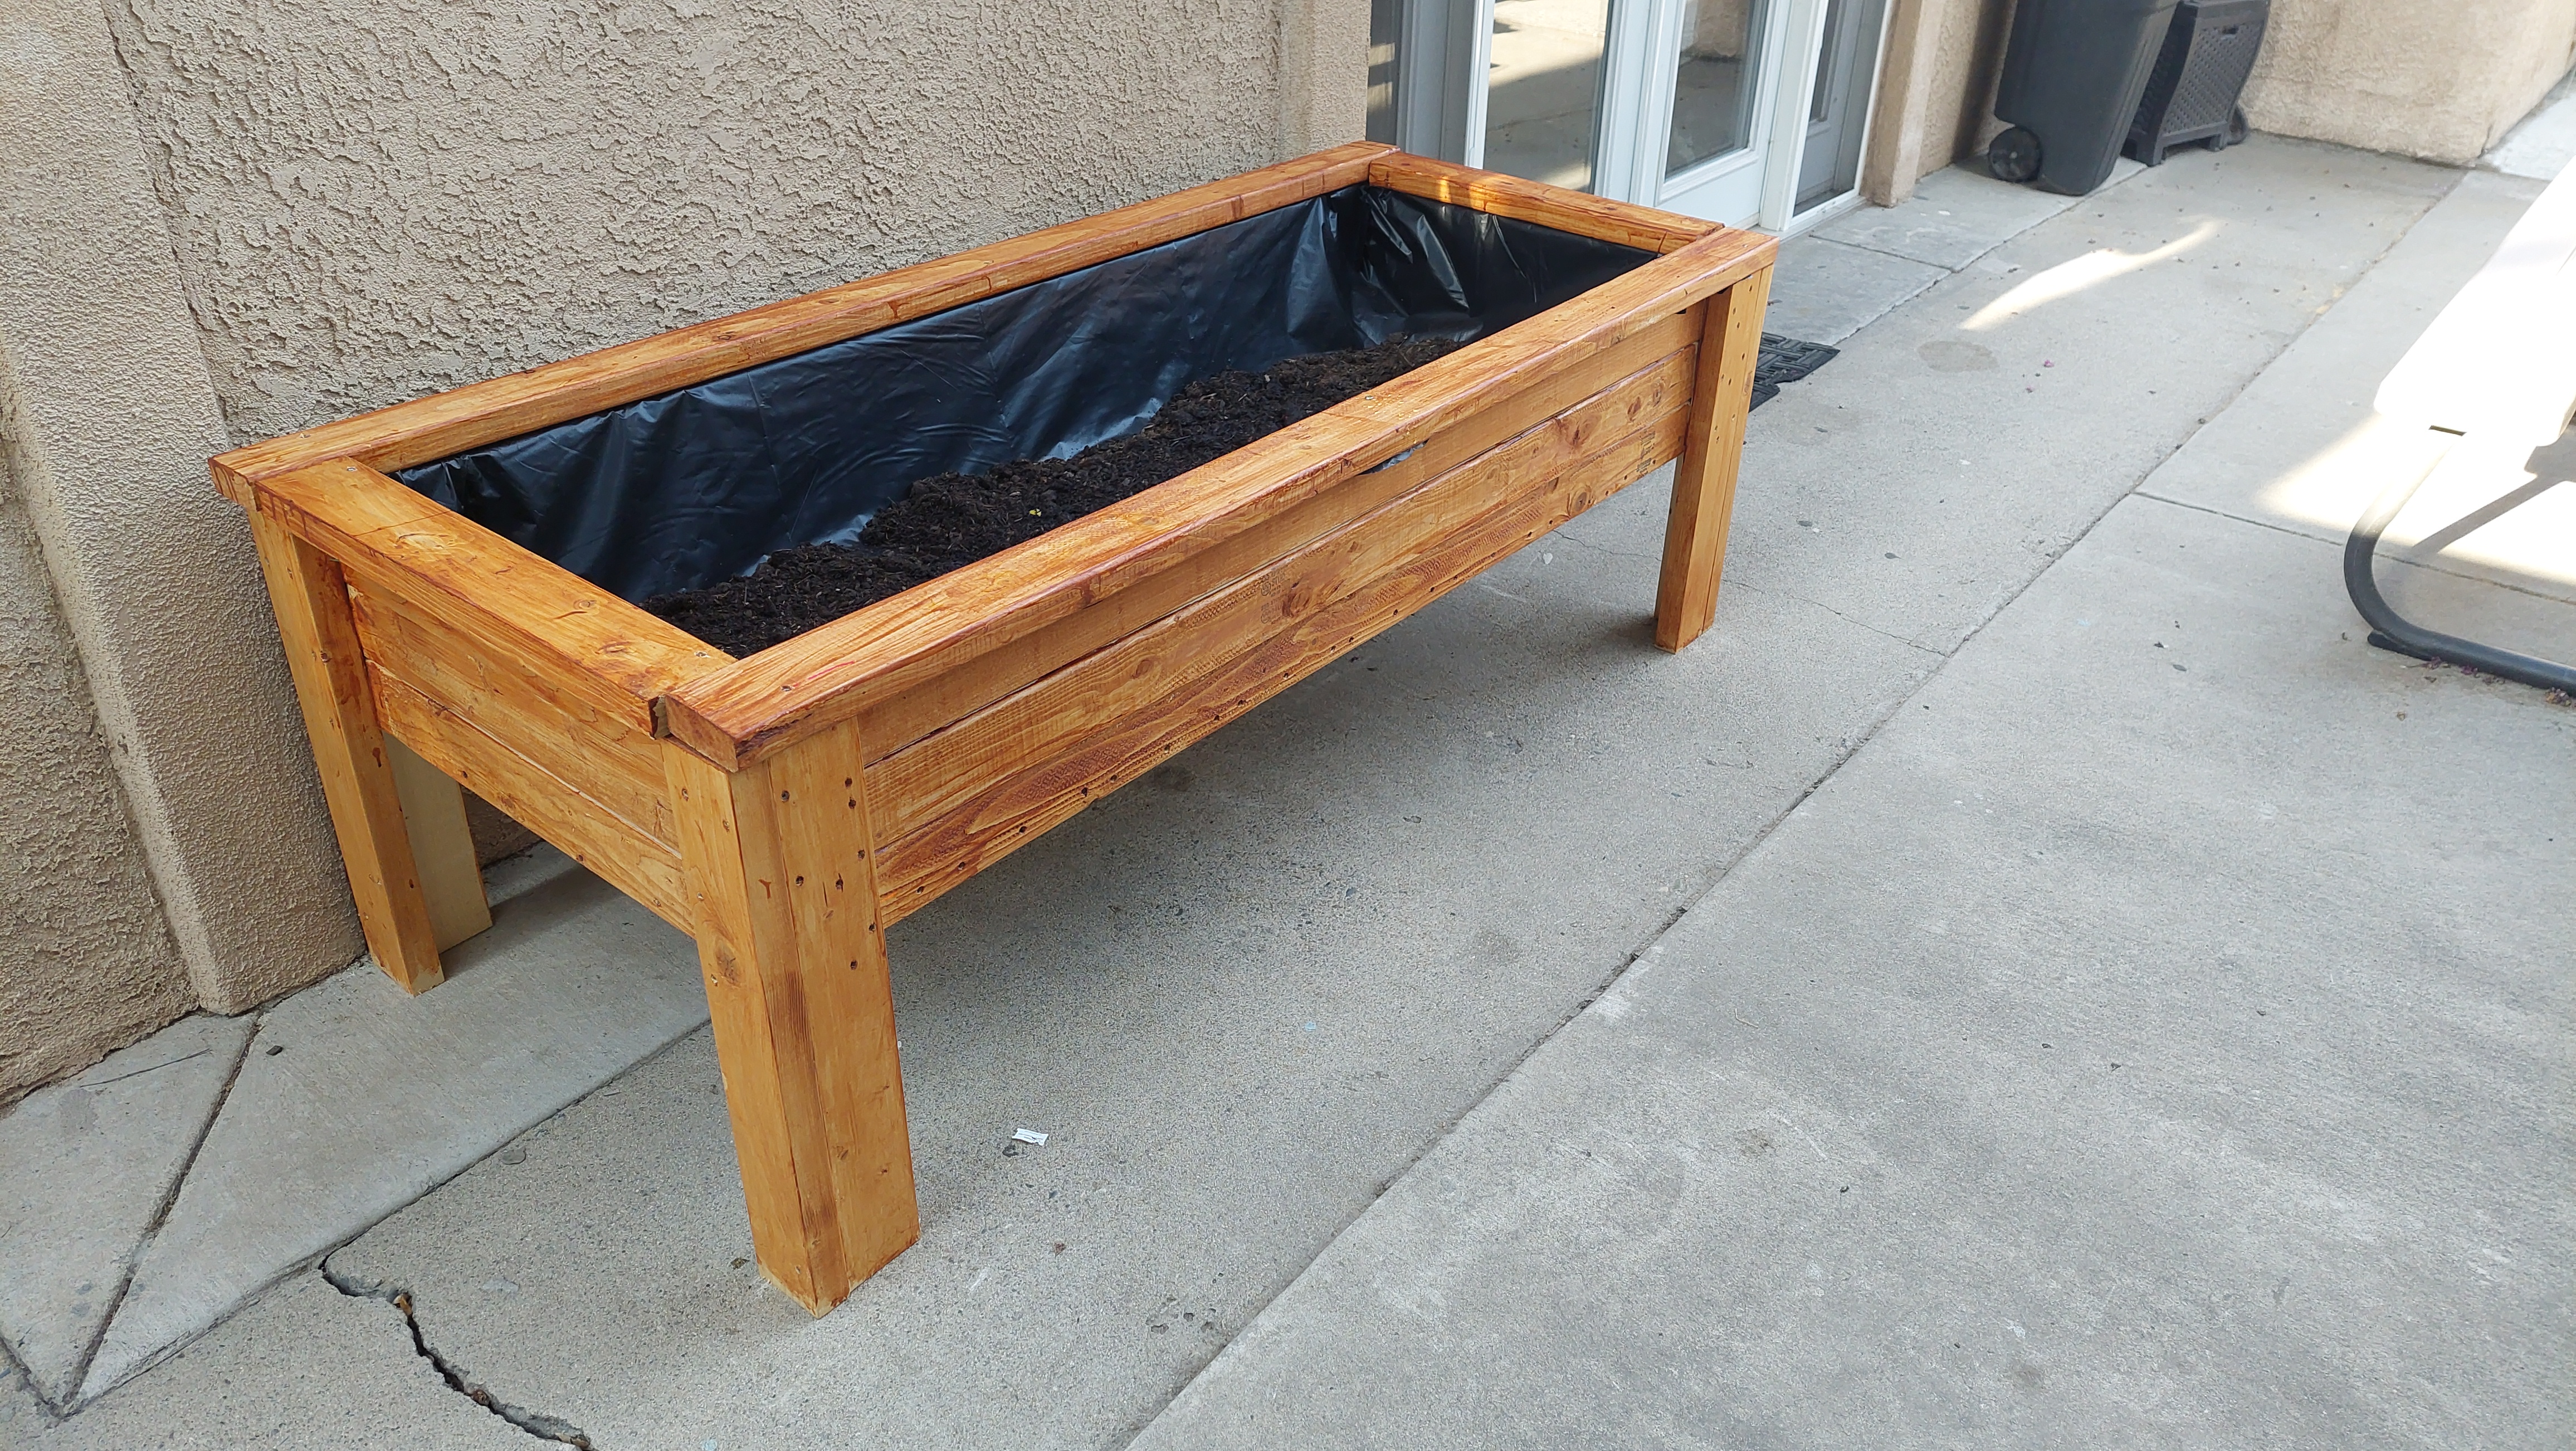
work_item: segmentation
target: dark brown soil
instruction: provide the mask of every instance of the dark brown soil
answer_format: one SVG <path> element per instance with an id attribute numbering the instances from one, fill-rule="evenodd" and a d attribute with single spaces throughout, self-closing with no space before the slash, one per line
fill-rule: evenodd
<path id="1" fill-rule="evenodd" d="M 946 474 L 915 481 L 904 498 L 882 509 L 854 543 L 797 546 L 772 553 L 751 575 L 645 600 L 643 608 L 736 656 L 752 653 L 1064 524 L 1194 468 L 1439 357 L 1459 344 L 1443 338 L 1397 338 L 1379 346 L 1288 359 L 1261 373 L 1227 373 L 1185 386 L 1139 432 L 1095 445 L 1065 460 L 1013 460 L 980 475 Z"/>

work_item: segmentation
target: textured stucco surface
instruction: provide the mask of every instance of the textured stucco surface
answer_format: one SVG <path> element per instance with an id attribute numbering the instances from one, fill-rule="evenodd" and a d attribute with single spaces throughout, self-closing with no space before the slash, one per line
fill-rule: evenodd
<path id="1" fill-rule="evenodd" d="M 193 999 L 132 835 L 71 637 L 54 604 L 36 541 L 0 463 L 0 674 L 0 715 L 11 727 L 0 735 L 0 962 L 0 1106 L 12 1102 L 29 1088 L 78 1069 L 186 1012 Z"/>
<path id="2" fill-rule="evenodd" d="M 2014 0 L 1948 0 L 1940 41 L 1933 94 L 1944 99 L 1945 109 L 1936 112 L 1935 126 L 1941 131 L 1949 153 L 1949 160 L 1935 160 L 1939 148 L 1927 147 L 1927 172 L 1982 148 L 2004 127 L 1993 115 L 1993 103 L 2015 8 Z"/>
<path id="3" fill-rule="evenodd" d="M 1942 169 L 1983 144 L 1999 126 L 1991 117 L 1993 95 L 2013 0 L 1899 0 L 1892 12 L 1882 62 L 1884 67 L 1863 174 L 1863 194 L 1873 205 L 1890 206 L 1909 198 L 1918 179 Z"/>
<path id="4" fill-rule="evenodd" d="M 2266 39 L 2242 104 L 2257 129 L 2465 165 L 2473 161 L 2523 117 L 2570 65 L 2576 45 L 2576 0 L 2462 0 L 2435 6 L 2415 0 L 2273 0 Z"/>
<path id="5" fill-rule="evenodd" d="M 200 1003 L 235 1012 L 348 963 L 361 945 L 242 515 L 211 492 L 204 460 L 224 439 L 202 352 L 180 292 L 167 223 L 152 189 L 126 83 L 95 0 L 11 0 L 0 12 L 0 404 L 9 466 L 78 653 L 158 898 Z M 87 1028 L 67 1020 L 45 1030 L 75 1039 Z"/>
<path id="6" fill-rule="evenodd" d="M 915 6 L 888 0 L 673 0 L 596 4 L 365 0 L 290 13 L 252 0 L 110 0 L 109 12 L 230 436 L 247 441 L 928 258 L 1279 159 L 1286 122 L 1314 112 L 1282 103 L 1282 20 L 1350 6 L 1173 0 Z M 1358 11 L 1349 54 L 1350 125 L 1357 127 L 1366 14 Z"/>

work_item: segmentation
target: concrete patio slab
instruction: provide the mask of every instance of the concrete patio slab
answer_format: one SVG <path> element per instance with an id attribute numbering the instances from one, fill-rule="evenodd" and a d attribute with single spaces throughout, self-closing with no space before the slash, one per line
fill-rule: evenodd
<path id="1" fill-rule="evenodd" d="M 2576 1148 L 2562 1112 L 2576 1007 L 2559 901 L 2576 872 L 2576 713 L 2521 687 L 2416 668 L 2350 640 L 2331 546 L 2143 498 L 2124 503 L 2007 610 L 1646 957 L 1358 1221 L 1133 1444 L 1141 1451 L 1261 1446 L 2564 1446 L 2576 1429 L 2567 1383 Z"/>
<path id="2" fill-rule="evenodd" d="M 2144 493 L 2341 542 L 2368 504 L 2393 482 L 2420 472 L 2428 454 L 2417 432 L 2377 416 L 2371 404 L 2379 384 L 2453 294 L 2490 259 L 2503 235 L 2542 189 L 2539 182 L 2484 172 L 2468 173 L 2335 307 L 2248 387 L 2243 397 L 2143 485 Z M 2576 600 L 2576 487 L 2543 488 L 2485 525 L 2455 536 L 2448 527 L 2519 489 L 2563 480 L 2576 462 L 2560 450 L 2541 463 L 2553 476 L 2539 480 L 2525 461 L 2467 456 L 2427 485 L 2385 536 L 2382 554 L 2566 600 Z"/>
<path id="3" fill-rule="evenodd" d="M 337 1451 L 361 1447 L 419 1448 L 423 1451 L 524 1451 L 547 1444 L 448 1387 L 434 1364 L 417 1353 L 401 1312 L 381 1300 L 345 1296 L 308 1271 L 279 1284 L 216 1331 L 174 1355 L 144 1384 L 111 1393 L 73 1417 L 4 1441 L 25 1451 Z M 19 1429 L 0 1421 L 0 1438 Z"/>
<path id="4" fill-rule="evenodd" d="M 2084 200 L 1996 180 L 1979 157 L 1921 177 L 1910 200 L 1894 208 L 1859 208 L 1816 228 L 1811 236 L 1958 271 L 1998 245 Z M 2100 190 L 2109 191 L 2145 169 L 2123 157 Z"/>
<path id="5" fill-rule="evenodd" d="M 505 873 L 493 929 L 449 953 L 449 981 L 434 993 L 408 999 L 366 961 L 269 1009 L 167 1219 L 144 1253 L 79 1391 L 93 1398 L 216 1321 L 263 1287 L 435 1186 L 625 1066 L 706 1020 L 693 944 L 623 896 L 551 855 L 515 870 L 541 879 L 512 896 Z"/>
<path id="6" fill-rule="evenodd" d="M 0 1338 L 26 1367 L 36 1390 L 58 1405 L 70 1402 L 90 1353 L 127 1287 L 138 1250 L 165 1210 L 237 1067 L 254 1028 L 251 1019 L 199 1015 L 181 1020 L 66 1081 L 35 1092 L 0 1119 L 0 1302 Z"/>
<path id="7" fill-rule="evenodd" d="M 1772 296 L 1765 317 L 1765 331 L 1811 342 L 1837 344 L 1948 275 L 1946 268 L 1807 235 L 1785 240 L 1775 265 Z"/>
<path id="8" fill-rule="evenodd" d="M 1796 594 L 1899 638 L 1948 652 L 2231 401 L 2368 269 L 2462 174 L 2387 157 L 2260 136 L 2225 153 L 2186 152 L 2033 228 L 1874 324 L 1823 369 L 1756 413 L 1737 504 L 1726 586 Z"/>
<path id="9" fill-rule="evenodd" d="M 22 1368 L 12 1359 L 0 1358 L 0 1445 L 17 1446 L 53 1422 L 50 1407 L 37 1394 Z"/>

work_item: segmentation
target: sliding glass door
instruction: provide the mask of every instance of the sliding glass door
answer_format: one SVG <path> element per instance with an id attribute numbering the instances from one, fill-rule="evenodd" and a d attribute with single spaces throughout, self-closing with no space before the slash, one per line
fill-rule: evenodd
<path id="1" fill-rule="evenodd" d="M 1848 202 L 1856 183 L 1885 17 L 1885 0 L 1378 0 L 1377 31 L 1389 40 L 1393 81 L 1372 132 L 1412 149 L 1526 177 L 1740 225 L 1791 230 Z"/>
<path id="2" fill-rule="evenodd" d="M 1609 0 L 1492 0 L 1483 73 L 1487 87 L 1482 129 L 1484 167 L 1586 191 L 1594 190 L 1611 11 Z"/>
<path id="3" fill-rule="evenodd" d="M 1661 6 L 1669 12 L 1671 84 L 1652 202 L 1738 226 L 1759 220 L 1769 117 L 1764 105 L 1779 67 L 1769 62 L 1781 39 L 1771 15 L 1781 0 L 1681 0 Z"/>

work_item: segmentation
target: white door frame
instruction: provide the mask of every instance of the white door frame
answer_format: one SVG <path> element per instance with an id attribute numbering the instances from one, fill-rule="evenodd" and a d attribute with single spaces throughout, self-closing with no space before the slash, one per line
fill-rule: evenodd
<path id="1" fill-rule="evenodd" d="M 1761 53 L 1755 73 L 1754 132 L 1749 146 L 1705 161 L 1668 180 L 1663 174 L 1679 65 L 1680 28 L 1687 0 L 1611 0 L 1601 99 L 1595 123 L 1594 188 L 1601 196 L 1662 206 L 1747 167 L 1761 167 L 1759 202 L 1749 214 L 1711 218 L 1731 226 L 1753 226 L 1784 235 L 1803 230 L 1857 205 L 1857 187 L 1799 212 L 1795 204 L 1807 113 L 1811 106 L 1828 0 L 1770 0 L 1761 31 Z M 1483 165 L 1495 0 L 1475 0 L 1472 59 L 1468 72 L 1463 163 Z M 1873 47 L 1861 145 L 1865 157 L 1883 70 L 1886 33 L 1897 4 L 1882 5 L 1880 33 Z"/>
<path id="2" fill-rule="evenodd" d="M 1808 112 L 1811 107 L 1829 0 L 1773 0 L 1784 13 L 1781 28 L 1792 44 L 1778 59 L 1781 67 L 1767 139 L 1760 211 L 1755 224 L 1766 230 L 1786 235 L 1797 220 L 1794 208 Z"/>
<path id="3" fill-rule="evenodd" d="M 1854 208 L 1860 201 L 1857 175 L 1852 186 L 1801 211 L 1795 205 L 1806 126 L 1821 56 L 1827 0 L 1785 0 L 1792 11 L 1806 11 L 1802 52 L 1806 58 L 1792 84 L 1780 87 L 1783 99 L 1794 89 L 1798 98 L 1775 114 L 1762 211 L 1757 225 L 1784 236 L 1808 229 Z M 1879 87 L 1883 78 L 1887 34 L 1897 5 L 1896 0 L 1882 4 L 1879 31 L 1871 44 L 1867 93 L 1864 99 L 1858 152 L 1865 167 Z"/>
<path id="4" fill-rule="evenodd" d="M 1483 168 L 1488 116 L 1488 96 L 1495 0 L 1476 0 L 1476 18 L 1473 30 L 1473 47 L 1468 76 L 1463 164 L 1472 168 Z"/>
<path id="5" fill-rule="evenodd" d="M 1800 0 L 1770 0 L 1757 32 L 1760 46 L 1752 77 L 1756 92 L 1750 112 L 1752 132 L 1745 147 L 1705 160 L 1669 179 L 1663 175 L 1680 62 L 1681 27 L 1687 0 L 1631 0 L 1655 7 L 1656 25 L 1653 53 L 1656 81 L 1642 128 L 1651 139 L 1626 199 L 1657 206 L 1697 205 L 1704 210 L 1719 204 L 1707 200 L 1707 189 L 1751 169 L 1759 177 L 1775 163 L 1780 151 L 1774 144 L 1783 78 L 1795 69 L 1782 63 L 1798 29 L 1786 12 Z M 1708 218 L 1732 226 L 1753 226 L 1760 221 L 1759 187 L 1752 202 Z"/>

